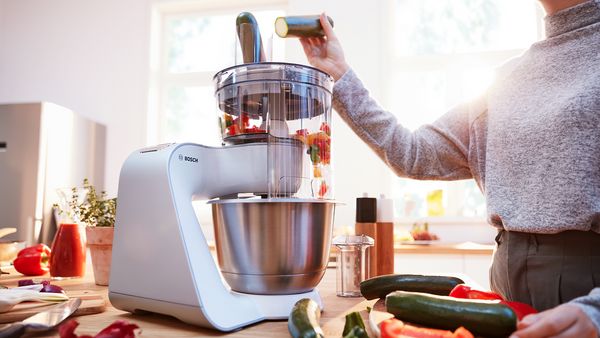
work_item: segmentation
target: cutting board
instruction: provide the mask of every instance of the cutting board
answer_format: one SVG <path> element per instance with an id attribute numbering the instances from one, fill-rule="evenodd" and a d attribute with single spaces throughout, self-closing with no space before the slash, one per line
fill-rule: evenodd
<path id="1" fill-rule="evenodd" d="M 57 303 L 37 302 L 23 302 L 18 304 L 11 310 L 0 315 L 0 323 L 9 323 L 23 320 L 42 311 L 46 311 Z M 73 315 L 74 316 L 93 314 L 105 311 L 107 303 L 103 296 L 89 291 L 69 291 L 68 294 L 70 298 L 79 298 L 83 301 L 80 306 Z"/>

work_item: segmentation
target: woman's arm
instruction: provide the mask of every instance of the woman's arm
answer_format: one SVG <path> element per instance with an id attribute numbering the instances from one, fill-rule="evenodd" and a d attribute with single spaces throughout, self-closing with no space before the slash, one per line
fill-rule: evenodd
<path id="1" fill-rule="evenodd" d="M 346 62 L 341 45 L 325 15 L 321 14 L 320 20 L 326 36 L 318 38 L 304 38 L 300 40 L 308 60 L 311 65 L 328 73 L 337 81 L 334 87 L 334 108 L 350 126 L 392 169 L 399 176 L 421 179 L 442 179 L 449 180 L 473 178 L 469 163 L 469 149 L 470 115 L 485 113 L 485 98 L 457 107 L 432 124 L 424 126 L 413 133 L 400 125 L 394 116 L 381 108 L 372 98 Z"/>
<path id="2" fill-rule="evenodd" d="M 473 165 L 484 161 L 469 151 L 476 141 L 471 139 L 471 128 L 476 128 L 478 137 L 485 139 L 486 96 L 483 96 L 473 101 L 459 105 L 431 124 L 427 124 L 412 132 L 400 124 L 394 115 L 382 109 L 376 101 L 370 97 L 369 93 L 351 69 L 334 85 L 333 102 L 334 108 L 344 120 L 367 145 L 399 176 L 420 179 L 458 180 L 470 178 L 477 174 L 472 171 Z M 406 116 L 411 113 L 406 111 Z"/>

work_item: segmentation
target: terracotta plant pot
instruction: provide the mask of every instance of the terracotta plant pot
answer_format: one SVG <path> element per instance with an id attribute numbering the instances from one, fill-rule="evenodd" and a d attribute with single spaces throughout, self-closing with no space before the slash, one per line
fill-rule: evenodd
<path id="1" fill-rule="evenodd" d="M 86 226 L 87 246 L 89 247 L 91 256 L 95 280 L 96 285 L 108 285 L 110 273 L 114 227 L 102 227 Z"/>

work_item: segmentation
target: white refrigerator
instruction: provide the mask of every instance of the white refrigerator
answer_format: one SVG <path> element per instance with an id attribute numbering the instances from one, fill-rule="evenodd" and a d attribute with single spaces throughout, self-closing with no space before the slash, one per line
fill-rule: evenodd
<path id="1" fill-rule="evenodd" d="M 106 147 L 106 128 L 68 109 L 52 103 L 43 102 L 34 103 L 0 104 L 0 228 L 16 227 L 19 231 L 2 239 L 26 241 L 26 246 L 40 241 L 50 245 L 56 230 L 52 209 L 53 204 L 58 202 L 57 190 L 81 185 L 85 177 L 101 191 L 104 187 L 104 167 Z"/>

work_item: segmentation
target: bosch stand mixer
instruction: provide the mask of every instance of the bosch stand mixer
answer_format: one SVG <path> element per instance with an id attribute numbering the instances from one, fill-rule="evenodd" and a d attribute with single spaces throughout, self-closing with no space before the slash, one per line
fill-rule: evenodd
<path id="1" fill-rule="evenodd" d="M 333 82 L 330 76 L 314 68 L 296 64 L 259 62 L 232 67 L 215 74 L 217 109 L 224 147 L 210 147 L 197 144 L 167 144 L 138 150 L 129 156 L 121 169 L 109 293 L 110 301 L 117 308 L 132 312 L 147 311 L 170 315 L 188 323 L 224 331 L 231 331 L 262 320 L 287 318 L 294 303 L 303 298 L 311 298 L 321 304 L 318 292 L 314 289 L 324 275 L 329 256 L 335 204 L 332 200 L 330 154 L 331 91 Z M 212 207 L 218 269 L 191 203 L 196 200 L 208 200 Z"/>

